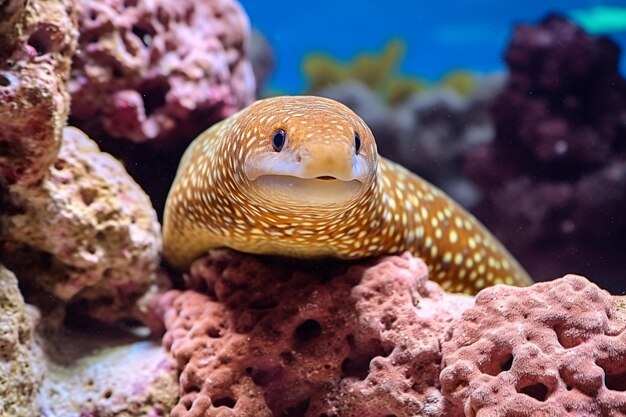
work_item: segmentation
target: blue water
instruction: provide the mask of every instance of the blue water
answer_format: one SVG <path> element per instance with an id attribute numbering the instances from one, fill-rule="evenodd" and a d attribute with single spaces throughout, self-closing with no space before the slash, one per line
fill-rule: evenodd
<path id="1" fill-rule="evenodd" d="M 278 64 L 268 87 L 288 93 L 300 93 L 307 86 L 301 71 L 302 59 L 310 52 L 323 52 L 341 60 L 349 61 L 355 54 L 364 51 L 380 52 L 390 38 L 400 38 L 407 43 L 407 52 L 400 68 L 401 73 L 435 80 L 452 69 L 466 68 L 480 72 L 502 71 L 505 67 L 501 57 L 515 22 L 535 22 L 550 12 L 559 12 L 566 15 L 572 10 L 600 6 L 626 6 L 626 1 L 565 0 L 546 2 L 535 0 L 492 0 L 456 1 L 394 0 L 365 2 L 361 0 L 241 0 L 253 26 L 265 34 L 275 51 Z M 626 49 L 626 32 L 609 35 Z M 621 69 L 626 69 L 626 58 L 622 53 Z"/>

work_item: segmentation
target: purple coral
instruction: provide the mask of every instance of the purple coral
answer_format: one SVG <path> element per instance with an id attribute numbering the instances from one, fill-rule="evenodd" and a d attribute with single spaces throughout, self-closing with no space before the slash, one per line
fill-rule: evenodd
<path id="1" fill-rule="evenodd" d="M 173 417 L 208 416 L 269 417 L 278 415 L 364 417 L 390 415 L 399 416 L 458 416 L 463 415 L 441 396 L 438 379 L 440 358 L 439 339 L 446 325 L 473 303 L 470 297 L 447 295 L 435 284 L 427 281 L 427 268 L 423 262 L 408 255 L 384 258 L 371 263 L 313 271 L 266 264 L 253 257 L 224 251 L 215 251 L 192 265 L 191 282 L 196 291 L 171 291 L 161 300 L 167 331 L 163 343 L 176 360 L 181 371 L 180 402 L 172 411 Z"/>
<path id="2" fill-rule="evenodd" d="M 620 50 L 609 38 L 590 36 L 577 26 L 558 16 L 552 16 L 535 25 L 524 24 L 517 26 L 505 55 L 510 71 L 508 82 L 492 105 L 492 115 L 496 124 L 496 136 L 493 142 L 468 151 L 465 160 L 465 171 L 482 189 L 486 197 L 476 212 L 537 280 L 573 272 L 589 275 L 612 291 L 625 290 L 624 286 L 617 281 L 608 281 L 609 277 L 624 277 L 626 262 L 620 251 L 626 243 L 626 222 L 623 214 L 626 209 L 626 96 L 626 82 L 619 73 L 618 64 Z"/>

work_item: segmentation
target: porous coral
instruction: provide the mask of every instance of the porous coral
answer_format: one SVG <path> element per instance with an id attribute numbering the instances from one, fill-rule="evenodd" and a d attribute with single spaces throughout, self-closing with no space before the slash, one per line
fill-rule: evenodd
<path id="1" fill-rule="evenodd" d="M 10 0 L 0 4 L 0 178 L 10 183 L 32 184 L 38 181 L 55 159 L 60 147 L 62 131 L 69 111 L 69 98 L 65 89 L 78 34 L 76 17 L 77 5 L 73 0 L 50 0 L 34 2 Z"/>
<path id="2" fill-rule="evenodd" d="M 154 283 L 161 245 L 159 224 L 147 196 L 125 172 L 121 164 L 108 154 L 100 152 L 96 144 L 77 129 L 65 128 L 62 147 L 56 161 L 37 185 L 28 187 L 15 185 L 10 188 L 0 213 L 2 232 L 0 236 L 0 258 L 19 275 L 20 279 L 42 288 L 64 301 L 88 301 L 90 311 L 104 320 L 112 320 L 132 309 L 136 300 Z"/>
<path id="3" fill-rule="evenodd" d="M 435 284 L 427 281 L 427 268 L 423 262 L 408 255 L 384 258 L 372 263 L 310 270 L 265 263 L 253 257 L 224 251 L 213 251 L 192 265 L 189 285 L 197 291 L 170 291 L 161 300 L 167 331 L 164 337 L 164 344 L 176 361 L 181 372 L 180 402 L 171 412 L 174 417 L 198 415 L 252 417 L 287 415 L 308 416 L 458 416 L 462 414 L 442 397 L 438 385 L 440 356 L 439 337 L 446 325 L 472 303 L 472 298 L 459 295 L 447 295 Z"/>
<path id="4" fill-rule="evenodd" d="M 510 69 L 507 84 L 492 105 L 492 115 L 495 121 L 496 135 L 493 141 L 471 150 L 465 156 L 465 171 L 481 188 L 486 197 L 476 211 L 477 216 L 495 233 L 536 279 L 545 279 L 571 272 L 592 276 L 610 291 L 624 291 L 623 279 L 626 262 L 622 249 L 626 241 L 626 221 L 623 214 L 626 207 L 626 111 L 626 82 L 621 76 L 618 69 L 619 49 L 609 38 L 591 36 L 561 17 L 552 16 L 535 25 L 523 24 L 517 26 L 504 56 Z"/>
<path id="5" fill-rule="evenodd" d="M 149 141 L 159 146 L 189 140 L 214 122 L 233 113 L 253 100 L 255 88 L 253 74 L 246 56 L 249 33 L 248 18 L 235 0 L 172 1 L 110 0 L 104 1 L 84 0 L 80 18 L 79 53 L 75 55 L 69 87 L 72 98 L 72 122 L 93 136 L 103 138 L 107 136 L 139 142 Z"/>
<path id="6" fill-rule="evenodd" d="M 623 298 L 613 297 L 582 277 L 569 275 L 564 278 L 526 288 L 499 286 L 487 289 L 478 294 L 475 305 L 464 313 L 450 328 L 442 346 L 444 368 L 440 375 L 443 392 L 453 403 L 463 407 L 466 417 L 496 416 L 509 417 L 540 416 L 617 416 L 626 414 L 626 311 Z"/>
<path id="7" fill-rule="evenodd" d="M 0 416 L 5 417 L 13 416 L 30 417 L 40 417 L 40 408 L 37 400 L 45 367 L 43 363 L 41 350 L 35 342 L 33 331 L 36 324 L 37 314 L 33 308 L 25 304 L 19 291 L 16 278 L 13 274 L 0 264 Z"/>

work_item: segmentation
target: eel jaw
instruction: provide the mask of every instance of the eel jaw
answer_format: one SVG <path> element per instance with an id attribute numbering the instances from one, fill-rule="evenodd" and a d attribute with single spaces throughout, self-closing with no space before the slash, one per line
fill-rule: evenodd
<path id="1" fill-rule="evenodd" d="M 319 176 L 314 178 L 303 178 L 295 176 L 279 174 L 269 174 L 259 176 L 253 183 L 259 187 L 259 191 L 266 195 L 281 201 L 297 202 L 304 205 L 309 204 L 329 204 L 340 203 L 355 198 L 363 188 L 363 183 L 357 179 L 347 180 L 342 180 L 332 176 L 328 175 Z"/>

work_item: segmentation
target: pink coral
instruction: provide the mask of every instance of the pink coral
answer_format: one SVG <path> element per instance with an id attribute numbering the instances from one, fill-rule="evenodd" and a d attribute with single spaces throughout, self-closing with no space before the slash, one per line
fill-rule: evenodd
<path id="1" fill-rule="evenodd" d="M 69 96 L 65 89 L 65 83 L 69 75 L 71 57 L 74 52 L 78 35 L 76 18 L 77 14 L 75 2 L 71 0 L 25 1 L 11 0 L 0 5 L 0 178 L 10 183 L 33 184 L 38 181 L 55 159 L 60 147 L 61 137 L 69 109 Z"/>
<path id="2" fill-rule="evenodd" d="M 192 265 L 191 281 L 198 291 L 171 291 L 161 300 L 167 331 L 163 342 L 176 360 L 181 371 L 181 399 L 172 412 L 173 417 L 210 416 L 360 416 L 457 416 L 462 414 L 443 398 L 439 389 L 440 355 L 439 339 L 446 325 L 473 302 L 470 297 L 447 295 L 435 284 L 427 280 L 427 268 L 423 262 L 409 255 L 389 257 L 367 264 L 318 270 L 295 269 L 262 262 L 256 258 L 224 251 L 215 251 Z"/>
<path id="3" fill-rule="evenodd" d="M 246 51 L 249 40 L 249 25 L 246 15 L 235 0 L 181 0 L 174 2 L 166 0 L 149 1 L 133 0 L 84 0 L 80 23 L 80 52 L 75 56 L 69 88 L 72 96 L 72 121 L 92 135 L 122 138 L 136 142 L 152 141 L 158 145 L 191 138 L 215 121 L 225 117 L 245 106 L 254 99 L 255 84 L 251 67 L 246 57 Z"/>
<path id="4" fill-rule="evenodd" d="M 561 279 L 524 288 L 498 286 L 484 290 L 477 296 L 475 306 L 464 313 L 461 319 L 451 326 L 442 347 L 444 368 L 441 374 L 442 392 L 454 403 L 464 407 L 466 416 L 617 416 L 626 414 L 626 310 L 618 297 L 613 297 L 582 277 L 569 275 Z"/>

